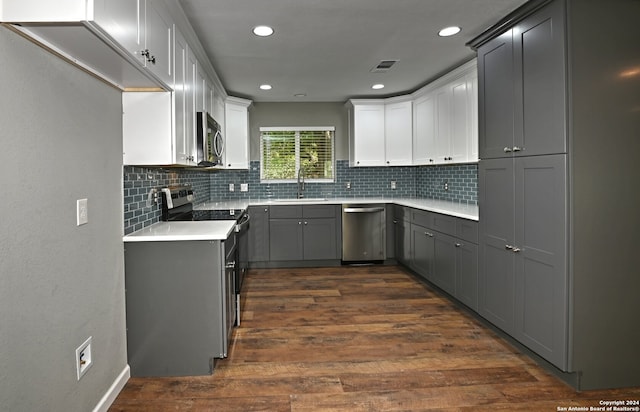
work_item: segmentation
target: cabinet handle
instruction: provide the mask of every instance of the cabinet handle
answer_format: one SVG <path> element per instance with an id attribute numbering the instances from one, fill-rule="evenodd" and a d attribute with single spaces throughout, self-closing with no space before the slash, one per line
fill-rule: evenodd
<path id="1" fill-rule="evenodd" d="M 305 220 L 304 225 L 307 225 L 309 223 L 306 221 Z"/>
<path id="2" fill-rule="evenodd" d="M 512 152 L 512 149 L 508 147 L 504 147 L 503 151 L 505 152 L 503 153 L 508 153 Z"/>
<path id="3" fill-rule="evenodd" d="M 429 159 L 429 162 L 432 162 L 430 163 L 434 162 L 434 159 Z"/>
<path id="4" fill-rule="evenodd" d="M 513 246 L 509 245 L 505 245 L 505 249 L 508 250 L 513 250 L 514 248 Z"/>
<path id="5" fill-rule="evenodd" d="M 517 146 L 514 146 L 513 148 L 513 152 L 518 152 L 522 150 L 523 149 Z"/>
<path id="6" fill-rule="evenodd" d="M 390 161 L 386 161 L 386 164 L 390 164 Z"/>
<path id="7" fill-rule="evenodd" d="M 151 56 L 148 60 L 150 62 L 154 65 L 156 64 L 156 60 L 155 56 Z"/>
<path id="8" fill-rule="evenodd" d="M 397 224 L 398 222 L 398 221 L 394 219 L 393 222 L 393 224 Z"/>
<path id="9" fill-rule="evenodd" d="M 265 208 L 264 211 L 265 213 L 268 212 L 268 208 Z"/>
<path id="10" fill-rule="evenodd" d="M 433 237 L 435 235 L 431 234 L 433 233 L 425 232 L 425 235 L 429 237 Z"/>
<path id="11" fill-rule="evenodd" d="M 460 243 L 455 243 L 455 247 L 457 247 L 458 248 L 464 246 Z"/>
<path id="12" fill-rule="evenodd" d="M 521 249 L 517 247 L 513 247 L 512 251 L 515 253 L 517 253 L 521 252 Z"/>
<path id="13" fill-rule="evenodd" d="M 300 225 L 302 225 L 302 222 L 300 221 L 297 223 Z"/>

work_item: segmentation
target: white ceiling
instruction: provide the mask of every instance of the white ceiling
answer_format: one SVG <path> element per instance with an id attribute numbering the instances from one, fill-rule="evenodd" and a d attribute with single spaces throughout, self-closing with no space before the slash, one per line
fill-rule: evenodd
<path id="1" fill-rule="evenodd" d="M 228 94 L 264 102 L 303 101 L 343 101 L 357 97 L 386 97 L 411 92 L 455 67 L 473 58 L 475 54 L 464 44 L 527 0 L 214 0 L 179 0 Z M 255 25 L 271 25 L 276 31 L 271 37 L 261 38 L 254 36 L 251 30 Z M 462 26 L 462 32 L 450 38 L 441 38 L 436 34 L 440 29 L 452 25 Z M 381 60 L 400 60 L 387 73 L 370 73 Z M 272 84 L 273 90 L 263 92 L 258 86 L 264 83 Z M 375 83 L 385 83 L 385 89 L 375 91 L 370 88 Z M 307 97 L 293 97 L 298 93 L 304 93 Z"/>

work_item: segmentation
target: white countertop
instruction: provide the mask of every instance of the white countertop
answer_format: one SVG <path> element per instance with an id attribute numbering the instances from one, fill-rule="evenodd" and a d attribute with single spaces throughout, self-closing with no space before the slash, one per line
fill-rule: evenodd
<path id="1" fill-rule="evenodd" d="M 186 241 L 193 240 L 197 241 L 208 240 L 226 240 L 229 235 L 234 230 L 236 222 L 232 220 L 219 220 L 217 221 L 188 221 L 166 222 L 159 222 L 130 234 L 123 237 L 124 242 L 166 241 Z"/>
<path id="2" fill-rule="evenodd" d="M 479 214 L 477 205 L 470 205 L 463 203 L 442 200 L 413 198 L 339 198 L 319 199 L 315 200 L 311 199 L 271 199 L 248 199 L 228 201 L 211 202 L 207 202 L 199 204 L 194 207 L 195 210 L 214 210 L 237 209 L 245 209 L 250 206 L 271 205 L 293 205 L 316 204 L 342 204 L 347 203 L 351 204 L 374 203 L 397 204 L 414 208 L 453 216 L 471 220 L 478 221 Z"/>

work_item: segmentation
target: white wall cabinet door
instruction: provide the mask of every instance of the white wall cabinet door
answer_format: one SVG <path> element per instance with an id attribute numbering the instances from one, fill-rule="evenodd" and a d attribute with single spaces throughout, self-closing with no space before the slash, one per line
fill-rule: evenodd
<path id="1" fill-rule="evenodd" d="M 249 169 L 249 114 L 248 109 L 252 101 L 229 97 L 225 103 L 225 135 L 224 133 L 225 148 L 223 153 L 224 161 L 224 167 L 228 169 Z"/>
<path id="2" fill-rule="evenodd" d="M 435 164 L 436 140 L 435 101 L 435 96 L 432 92 L 417 98 L 414 102 L 414 115 L 413 120 L 414 124 L 413 139 L 413 165 L 428 165 Z"/>
<path id="3" fill-rule="evenodd" d="M 469 104 L 469 117 L 470 127 L 468 143 L 468 162 L 477 162 L 479 159 L 479 146 L 478 135 L 479 131 L 478 116 L 478 78 L 477 71 L 474 70 L 466 77 L 467 81 L 467 85 Z"/>
<path id="4" fill-rule="evenodd" d="M 186 94 L 187 86 L 187 61 L 188 45 L 181 32 L 176 29 L 174 40 L 174 74 L 175 78 L 174 91 L 174 108 L 173 112 L 174 124 L 174 132 L 176 159 L 176 163 L 183 164 L 187 163 L 188 150 L 190 145 L 187 141 L 187 119 L 186 108 L 187 98 Z"/>
<path id="5" fill-rule="evenodd" d="M 369 104 L 354 104 L 350 118 L 350 166 L 385 166 L 385 108 L 382 99 L 379 103 Z"/>
<path id="6" fill-rule="evenodd" d="M 468 159 L 468 154 L 470 134 L 470 114 L 469 93 L 466 76 L 453 81 L 450 85 L 450 95 L 451 99 L 450 104 L 451 115 L 450 122 L 450 142 L 449 161 L 455 163 L 466 162 Z"/>
<path id="7" fill-rule="evenodd" d="M 206 111 L 206 99 L 205 95 L 206 91 L 206 81 L 205 74 L 202 70 L 201 66 L 199 62 L 197 62 L 195 82 L 196 89 L 195 94 L 195 112 L 202 112 Z"/>
<path id="8" fill-rule="evenodd" d="M 196 108 L 196 96 L 198 87 L 197 82 L 197 62 L 196 57 L 189 47 L 187 47 L 187 63 L 185 91 L 185 139 L 186 145 L 185 149 L 186 155 L 186 164 L 192 165 L 196 164 Z"/>
<path id="9" fill-rule="evenodd" d="M 173 22 L 160 2 L 154 2 L 150 0 L 146 0 L 145 21 L 144 35 L 145 37 L 145 53 L 148 53 L 146 57 L 146 67 L 161 80 L 169 86 L 173 86 L 173 67 L 172 38 Z"/>
<path id="10" fill-rule="evenodd" d="M 436 164 L 450 163 L 449 159 L 451 151 L 451 88 L 447 85 L 437 89 L 434 93 L 436 117 L 436 150 L 434 154 Z"/>
<path id="11" fill-rule="evenodd" d="M 385 121 L 384 125 L 385 135 L 385 164 L 391 166 L 412 165 L 413 158 L 412 153 L 413 142 L 412 101 L 403 101 L 399 102 L 385 104 Z"/>
<path id="12" fill-rule="evenodd" d="M 144 64 L 145 58 L 139 53 L 144 49 L 145 39 L 144 24 L 145 12 L 145 1 L 107 0 L 94 2 L 95 21 L 127 51 L 138 58 L 140 62 Z"/>

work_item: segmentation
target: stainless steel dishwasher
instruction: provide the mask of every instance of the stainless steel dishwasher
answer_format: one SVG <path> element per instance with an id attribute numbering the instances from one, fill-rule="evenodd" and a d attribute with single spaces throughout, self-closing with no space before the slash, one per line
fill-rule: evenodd
<path id="1" fill-rule="evenodd" d="M 386 257 L 386 229 L 385 206 L 377 204 L 342 204 L 342 259 L 343 263 L 382 262 Z"/>

